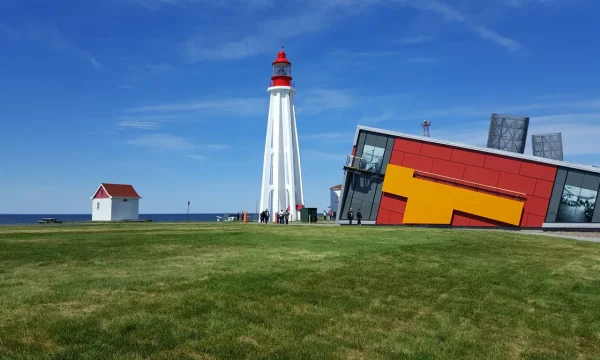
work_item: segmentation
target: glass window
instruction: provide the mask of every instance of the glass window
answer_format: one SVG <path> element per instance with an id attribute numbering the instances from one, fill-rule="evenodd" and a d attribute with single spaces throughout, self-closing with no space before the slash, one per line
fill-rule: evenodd
<path id="1" fill-rule="evenodd" d="M 289 64 L 281 63 L 277 63 L 273 65 L 273 76 L 291 76 L 291 65 Z"/>
<path id="2" fill-rule="evenodd" d="M 571 185 L 565 185 L 561 199 L 556 221 L 566 223 L 587 223 L 592 222 L 596 200 L 598 193 L 597 189 L 593 190 Z"/>
<path id="3" fill-rule="evenodd" d="M 382 168 L 385 149 L 383 148 L 370 145 L 365 145 L 363 150 L 361 168 L 367 171 L 375 172 L 380 173 Z"/>

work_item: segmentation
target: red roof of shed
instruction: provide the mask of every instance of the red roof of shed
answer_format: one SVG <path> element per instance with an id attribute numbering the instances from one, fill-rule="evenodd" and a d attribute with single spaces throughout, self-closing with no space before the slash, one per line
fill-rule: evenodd
<path id="1" fill-rule="evenodd" d="M 116 184 L 102 183 L 94 195 L 94 198 L 102 186 L 110 197 L 131 198 L 141 198 L 132 185 L 126 184 Z"/>
<path id="2" fill-rule="evenodd" d="M 342 189 L 342 185 L 340 184 L 335 186 L 334 186 L 329 189 L 333 190 L 340 190 Z"/>

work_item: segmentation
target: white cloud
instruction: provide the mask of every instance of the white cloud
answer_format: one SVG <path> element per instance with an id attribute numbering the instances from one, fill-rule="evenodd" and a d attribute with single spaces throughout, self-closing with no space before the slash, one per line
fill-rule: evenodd
<path id="1" fill-rule="evenodd" d="M 126 142 L 130 144 L 154 148 L 170 150 L 181 151 L 190 151 L 196 149 L 195 145 L 185 138 L 179 136 L 166 134 L 149 134 L 147 135 L 141 135 L 135 139 L 126 141 Z"/>
<path id="2" fill-rule="evenodd" d="M 191 37 L 179 45 L 187 62 L 196 62 L 206 60 L 230 60 L 241 59 L 275 49 L 284 40 L 300 36 L 319 32 L 330 27 L 351 16 L 364 16 L 367 9 L 372 6 L 379 5 L 385 5 L 393 9 L 394 5 L 436 14 L 446 20 L 460 23 L 467 29 L 481 38 L 495 43 L 512 52 L 522 51 L 523 47 L 515 40 L 502 35 L 483 24 L 476 22 L 473 17 L 441 1 L 433 0 L 329 0 L 325 1 L 309 1 L 303 2 L 303 7 L 300 11 L 290 5 L 287 17 L 279 12 L 277 18 L 260 21 L 247 29 L 257 29 L 249 34 L 246 30 L 243 35 L 236 39 L 230 39 L 219 42 L 213 37 L 202 34 Z M 432 41 L 436 37 L 429 35 L 419 35 L 398 40 L 394 42 L 403 45 L 412 45 Z M 156 8 L 165 3 L 188 3 L 192 0 L 131 0 L 148 4 L 145 6 Z M 544 0 L 506 0 L 505 6 L 518 7 L 531 2 L 544 3 Z M 262 1 L 260 6 L 277 5 L 276 2 Z"/>
<path id="3" fill-rule="evenodd" d="M 206 100 L 184 103 L 175 103 L 152 105 L 143 106 L 126 109 L 126 113 L 140 113 L 163 112 L 178 112 L 201 111 L 209 111 L 225 113 L 231 113 L 241 115 L 252 115 L 263 114 L 268 105 L 268 98 L 231 98 L 233 99 L 215 100 Z"/>
<path id="4" fill-rule="evenodd" d="M 333 153 L 329 152 L 313 150 L 301 150 L 301 156 L 306 159 L 312 159 L 320 161 L 326 160 L 329 161 L 334 161 L 338 162 L 343 165 L 344 164 L 348 154 Z"/>
<path id="5" fill-rule="evenodd" d="M 327 132 L 329 133 L 321 132 L 323 133 L 312 134 L 300 136 L 300 140 L 304 141 L 305 140 L 324 140 L 328 141 L 337 140 L 343 140 L 347 141 L 349 139 L 353 139 L 355 132 Z"/>
<path id="6" fill-rule="evenodd" d="M 197 150 L 224 150 L 232 148 L 228 145 L 222 144 L 196 144 L 185 138 L 180 136 L 167 134 L 155 133 L 153 134 L 147 134 L 138 136 L 136 139 L 125 141 L 129 144 L 159 149 L 178 151 L 185 151 L 185 152 Z"/>
<path id="7" fill-rule="evenodd" d="M 521 7 L 533 4 L 549 4 L 555 1 L 553 0 L 503 0 L 503 3 L 508 6 L 515 7 Z"/>
<path id="8" fill-rule="evenodd" d="M 203 5 L 208 5 L 226 8 L 232 10 L 244 11 L 245 10 L 252 10 L 264 7 L 272 2 L 269 0 L 120 0 L 121 3 L 138 5 L 152 11 L 158 11 L 166 7 L 176 7 L 184 9 L 196 4 Z"/>
<path id="9" fill-rule="evenodd" d="M 391 110 L 387 110 L 383 112 L 378 114 L 376 114 L 363 116 L 363 117 L 359 119 L 359 124 L 373 124 L 390 120 L 394 118 L 394 112 Z"/>
<path id="10" fill-rule="evenodd" d="M 426 36 L 422 35 L 420 36 L 408 37 L 401 39 L 400 39 L 393 41 L 394 43 L 402 45 L 413 45 L 426 43 L 435 40 L 435 36 Z"/>
<path id="11" fill-rule="evenodd" d="M 66 53 L 81 60 L 89 62 L 96 70 L 101 70 L 102 66 L 93 55 L 86 51 L 81 49 L 64 37 L 61 33 L 58 28 L 51 26 L 43 26 L 35 25 L 37 26 L 30 25 L 28 28 L 28 39 L 42 43 L 50 48 Z"/>
<path id="12" fill-rule="evenodd" d="M 536 117 L 531 117 L 529 132 L 528 130 L 529 137 L 533 134 L 542 134 L 552 132 L 562 132 L 563 146 L 565 155 L 600 155 L 600 148 L 597 144 L 597 139 L 600 139 L 600 112 L 595 113 L 568 113 Z M 531 146 L 529 143 L 528 150 L 531 153 Z"/>
<path id="13" fill-rule="evenodd" d="M 326 1 L 307 1 L 301 10 L 285 7 L 288 11 L 283 13 L 277 7 L 276 17 L 259 23 L 249 28 L 257 28 L 255 32 L 232 41 L 228 41 L 215 45 L 209 45 L 205 42 L 215 40 L 204 36 L 198 36 L 190 38 L 181 45 L 184 57 L 189 62 L 196 62 L 206 60 L 228 60 L 241 59 L 268 51 L 273 51 L 284 40 L 307 34 L 315 33 L 332 26 L 352 14 L 361 15 L 360 9 L 375 3 L 380 0 L 328 0 Z"/>
<path id="14" fill-rule="evenodd" d="M 118 123 L 119 128 L 120 127 L 125 127 L 138 129 L 145 130 L 150 130 L 158 128 L 158 124 L 159 123 L 150 121 L 130 120 L 125 120 Z"/>
<path id="15" fill-rule="evenodd" d="M 205 144 L 197 146 L 198 149 L 213 150 L 224 150 L 231 149 L 231 146 L 223 144 Z"/>
<path id="16" fill-rule="evenodd" d="M 0 35 L 1 35 L 12 40 L 17 40 L 21 38 L 22 34 L 17 30 L 5 24 L 0 23 Z"/>
<path id="17" fill-rule="evenodd" d="M 484 39 L 494 42 L 513 52 L 523 49 L 517 41 L 503 36 L 483 25 L 476 22 L 466 14 L 440 1 L 434 0 L 389 0 L 399 4 L 421 10 L 435 13 L 441 16 L 448 21 L 455 21 L 464 24 L 466 28 Z"/>
<path id="18" fill-rule="evenodd" d="M 91 62 L 94 68 L 96 68 L 96 70 L 100 70 L 102 69 L 102 65 L 92 56 L 90 55 Z"/>
<path id="19" fill-rule="evenodd" d="M 208 157 L 204 155 L 192 154 L 186 154 L 186 157 L 188 157 L 195 160 L 200 161 L 205 161 L 207 158 Z"/>
<path id="20" fill-rule="evenodd" d="M 322 89 L 316 89 L 308 92 L 304 97 L 303 102 L 303 106 L 297 109 L 297 113 L 304 113 L 312 115 L 328 110 L 337 109 L 344 109 L 352 106 L 355 102 L 352 96 L 346 90 Z"/>
<path id="21" fill-rule="evenodd" d="M 143 81 L 149 78 L 154 77 L 160 76 L 168 73 L 174 70 L 174 66 L 168 63 L 158 63 L 155 64 L 130 65 L 124 78 L 125 86 L 129 86 L 134 87 L 134 85 Z"/>

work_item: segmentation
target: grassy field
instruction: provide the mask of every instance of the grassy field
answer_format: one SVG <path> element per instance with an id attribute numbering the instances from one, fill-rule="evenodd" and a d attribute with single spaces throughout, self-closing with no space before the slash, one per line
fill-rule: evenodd
<path id="1" fill-rule="evenodd" d="M 0 227 L 0 359 L 470 359 L 600 359 L 600 244 L 496 232 L 358 227 L 285 226 L 248 224 L 142 224 L 30 227 Z"/>

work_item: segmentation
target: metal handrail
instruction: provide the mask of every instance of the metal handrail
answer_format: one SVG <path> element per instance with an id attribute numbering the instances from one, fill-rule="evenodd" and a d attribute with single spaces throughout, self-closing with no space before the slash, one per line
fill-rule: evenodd
<path id="1" fill-rule="evenodd" d="M 428 172 L 415 170 L 415 174 L 419 175 L 420 174 L 425 174 L 430 176 L 428 177 L 441 178 L 451 180 L 455 182 L 460 182 L 468 184 L 473 186 L 480 187 L 484 187 L 492 189 L 496 191 L 500 190 L 501 191 L 509 193 L 521 197 L 526 197 L 527 194 L 506 189 L 492 186 L 473 182 L 465 180 L 449 177 Z"/>
<path id="2" fill-rule="evenodd" d="M 360 165 L 361 165 L 363 158 L 352 155 L 349 155 L 347 156 L 346 165 L 348 167 L 357 169 L 362 170 Z"/>

